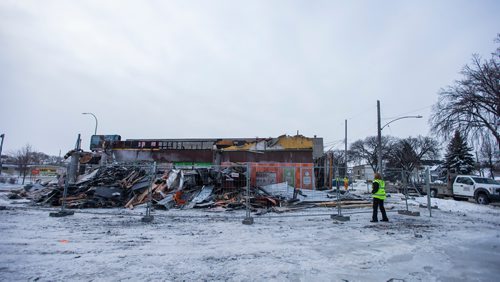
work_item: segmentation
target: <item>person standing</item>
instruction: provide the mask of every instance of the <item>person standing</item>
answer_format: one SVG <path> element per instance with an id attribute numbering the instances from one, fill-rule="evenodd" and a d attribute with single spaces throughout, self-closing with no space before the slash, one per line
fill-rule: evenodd
<path id="1" fill-rule="evenodd" d="M 382 221 L 389 221 L 387 217 L 386 212 L 384 206 L 384 200 L 386 199 L 385 186 L 385 182 L 381 179 L 381 175 L 379 173 L 375 173 L 373 182 L 372 186 L 373 208 L 373 213 L 371 222 L 378 222 L 378 209 L 379 207 L 382 214 Z"/>

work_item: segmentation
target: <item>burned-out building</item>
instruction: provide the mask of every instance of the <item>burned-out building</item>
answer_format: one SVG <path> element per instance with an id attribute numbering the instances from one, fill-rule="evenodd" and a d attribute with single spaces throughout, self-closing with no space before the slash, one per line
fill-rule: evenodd
<path id="1" fill-rule="evenodd" d="M 104 152 L 115 161 L 121 162 L 134 161 L 155 161 L 159 163 L 170 163 L 174 165 L 218 165 L 229 162 L 238 163 L 314 163 L 314 160 L 323 155 L 323 138 L 309 138 L 301 135 L 291 136 L 284 135 L 276 138 L 248 138 L 192 139 L 131 139 L 123 140 L 117 135 L 97 135 L 92 137 L 91 144 L 91 150 Z"/>
<path id="2" fill-rule="evenodd" d="M 256 169 L 252 170 L 252 181 L 268 182 L 285 181 L 298 184 L 305 188 L 314 186 L 313 168 L 315 161 L 323 155 L 323 139 L 316 137 L 311 138 L 300 135 L 291 136 L 285 135 L 274 138 L 222 138 L 200 139 L 133 139 L 121 140 L 120 135 L 94 135 L 91 141 L 91 151 L 102 152 L 103 159 L 119 162 L 144 161 L 153 161 L 164 164 L 169 164 L 176 167 L 224 165 L 233 164 L 250 164 Z"/>

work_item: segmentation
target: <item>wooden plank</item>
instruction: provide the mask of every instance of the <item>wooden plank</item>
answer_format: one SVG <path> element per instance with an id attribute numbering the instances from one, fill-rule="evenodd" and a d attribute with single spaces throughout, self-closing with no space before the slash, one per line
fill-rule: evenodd
<path id="1" fill-rule="evenodd" d="M 350 208 L 359 207 L 367 207 L 372 206 L 372 203 L 366 202 L 362 202 L 354 204 L 355 203 L 350 204 L 346 204 L 342 202 L 341 201 L 341 205 L 343 208 L 347 208 L 352 207 Z M 321 203 L 317 203 L 317 206 L 324 207 L 335 207 L 337 206 L 337 202 L 323 202 Z"/>
<path id="2" fill-rule="evenodd" d="M 361 200 L 359 201 L 341 201 L 341 205 L 345 205 L 362 204 L 372 204 L 372 203 L 368 201 Z M 318 205 L 331 205 L 336 206 L 337 202 L 338 201 L 331 201 L 329 202 L 317 202 Z"/>

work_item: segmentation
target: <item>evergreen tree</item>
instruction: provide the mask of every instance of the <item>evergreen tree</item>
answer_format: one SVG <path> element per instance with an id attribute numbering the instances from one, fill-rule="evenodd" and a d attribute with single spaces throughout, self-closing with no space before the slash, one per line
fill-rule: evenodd
<path id="1" fill-rule="evenodd" d="M 462 137 L 459 131 L 455 131 L 454 137 L 451 140 L 448 146 L 444 164 L 443 166 L 451 173 L 464 174 L 469 174 L 473 171 L 474 167 L 474 161 L 472 153 L 471 155 L 472 148 L 468 147 L 466 140 Z"/>

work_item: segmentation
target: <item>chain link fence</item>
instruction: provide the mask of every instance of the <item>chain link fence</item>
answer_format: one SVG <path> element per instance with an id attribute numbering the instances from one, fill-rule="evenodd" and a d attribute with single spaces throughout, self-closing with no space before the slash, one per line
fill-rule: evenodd
<path id="1" fill-rule="evenodd" d="M 144 222 L 152 222 L 155 216 L 203 216 L 208 218 L 219 217 L 242 219 L 244 224 L 252 224 L 256 218 L 266 218 L 324 216 L 342 220 L 352 213 L 372 213 L 371 179 L 355 179 L 354 175 L 340 175 L 339 170 L 345 174 L 352 170 L 338 167 L 321 167 L 308 164 L 273 164 L 255 163 L 239 164 L 229 163 L 218 166 L 195 166 L 191 165 L 175 166 L 171 164 L 158 164 L 153 162 L 114 164 L 88 169 L 86 174 L 80 176 L 74 182 L 66 181 L 57 188 L 35 191 L 30 196 L 36 204 L 60 207 L 60 211 L 52 216 L 64 216 L 72 213 L 67 211 L 85 212 L 86 209 L 118 208 L 123 207 L 140 213 Z M 410 174 L 401 169 L 387 168 L 384 172 L 387 193 L 400 196 L 387 198 L 389 204 L 405 204 L 408 212 L 408 200 L 409 196 L 422 194 L 414 180 L 418 175 Z M 117 210 L 99 211 L 113 215 Z"/>

